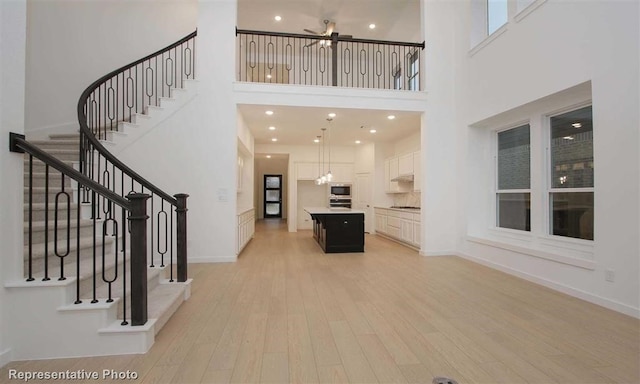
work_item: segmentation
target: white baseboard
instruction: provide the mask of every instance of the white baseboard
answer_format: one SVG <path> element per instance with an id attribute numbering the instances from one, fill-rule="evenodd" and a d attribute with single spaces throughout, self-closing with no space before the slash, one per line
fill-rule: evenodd
<path id="1" fill-rule="evenodd" d="M 463 258 L 506 273 L 566 294 L 586 301 L 636 318 L 640 318 L 640 308 L 637 308 L 605 298 L 574 288 L 523 272 L 501 265 L 485 259 L 478 258 L 462 252 L 455 252 L 456 255 Z"/>
<path id="2" fill-rule="evenodd" d="M 193 257 L 189 256 L 188 261 L 189 264 L 196 263 L 217 263 L 232 262 L 236 262 L 237 260 L 237 256 L 233 255 L 235 256 L 222 256 L 224 257 L 207 256 Z"/>
<path id="3" fill-rule="evenodd" d="M 421 256 L 429 257 L 444 256 L 456 256 L 457 252 L 453 250 L 432 251 L 425 250 L 421 250 L 420 253 Z"/>
<path id="4" fill-rule="evenodd" d="M 7 364 L 12 361 L 12 351 L 11 349 L 7 349 L 7 350 L 0 352 L 0 368 L 4 367 Z"/>

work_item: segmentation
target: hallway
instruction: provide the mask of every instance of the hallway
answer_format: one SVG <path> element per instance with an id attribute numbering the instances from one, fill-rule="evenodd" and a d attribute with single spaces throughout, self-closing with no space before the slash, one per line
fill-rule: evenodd
<path id="1" fill-rule="evenodd" d="M 236 263 L 190 265 L 190 276 L 194 279 L 191 299 L 185 302 L 158 335 L 152 348 L 146 355 L 12 362 L 0 371 L 0 382 L 7 382 L 9 368 L 24 371 L 101 370 L 136 371 L 139 382 L 198 383 L 228 382 L 247 383 L 317 382 L 386 383 L 416 382 L 431 383 L 434 376 L 448 376 L 462 383 L 633 383 L 639 382 L 638 363 L 640 356 L 639 321 L 456 257 L 422 257 L 412 250 L 374 235 L 366 235 L 365 253 L 323 254 L 308 230 L 288 234 L 284 220 L 262 220 L 257 222 L 255 238 L 248 244 Z"/>

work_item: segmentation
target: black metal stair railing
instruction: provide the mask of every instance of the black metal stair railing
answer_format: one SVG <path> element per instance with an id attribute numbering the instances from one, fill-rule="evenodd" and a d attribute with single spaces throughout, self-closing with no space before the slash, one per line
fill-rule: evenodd
<path id="1" fill-rule="evenodd" d="M 160 106 L 164 98 L 172 97 L 180 89 L 186 86 L 186 81 L 195 78 L 195 39 L 198 32 L 194 32 L 174 43 L 154 53 L 106 74 L 91 84 L 81 95 L 77 105 L 77 114 L 80 127 L 79 153 L 79 172 L 120 197 L 142 194 L 149 195 L 145 200 L 145 213 L 136 210 L 127 213 L 131 222 L 149 216 L 149 226 L 145 233 L 149 240 L 144 245 L 138 244 L 138 250 L 145 252 L 144 266 L 131 264 L 131 281 L 138 278 L 132 274 L 146 275 L 146 266 L 168 268 L 169 282 L 183 282 L 187 280 L 186 218 L 188 194 L 170 195 L 143 177 L 117 158 L 106 149 L 103 142 L 121 129 L 123 122 L 134 122 L 135 116 L 145 114 L 150 109 Z M 116 218 L 114 210 L 116 206 L 102 195 L 97 195 L 80 183 L 78 190 L 78 203 L 92 204 L 91 214 L 92 220 L 101 220 L 106 226 L 103 233 L 118 233 L 124 239 L 143 235 L 122 225 L 124 219 Z M 131 286 L 132 297 L 137 296 L 146 303 L 146 286 L 135 289 Z M 133 314 L 140 313 L 146 323 L 146 310 L 132 307 Z"/>
<path id="2" fill-rule="evenodd" d="M 83 303 L 82 293 L 90 295 L 90 303 L 99 303 L 97 289 L 99 284 L 107 288 L 105 302 L 114 302 L 113 290 L 120 289 L 123 315 L 122 324 L 143 325 L 147 317 L 146 292 L 135 295 L 136 291 L 146 290 L 147 255 L 147 194 L 133 193 L 123 197 L 84 175 L 66 163 L 25 140 L 25 135 L 10 133 L 10 152 L 28 153 L 27 194 L 27 240 L 25 266 L 26 281 L 36 281 L 36 274 L 44 282 L 53 278 L 62 281 L 75 274 L 76 278 L 76 304 Z M 74 199 L 74 193 L 81 190 L 91 195 L 91 201 L 103 199 L 110 208 L 110 216 L 104 220 L 98 220 L 94 204 L 85 208 L 78 199 Z M 35 167 L 45 175 L 44 186 L 34 187 Z M 41 231 L 45 239 L 34 241 L 36 223 L 42 223 Z M 44 217 L 36 217 L 35 204 L 44 204 Z M 83 219 L 83 209 L 91 209 L 90 219 Z M 127 314 L 127 296 L 131 297 L 131 316 Z M 126 280 L 128 259 L 130 263 L 130 285 Z M 88 223 L 88 234 L 83 233 L 82 225 Z M 37 194 L 45 203 L 34 203 Z M 84 247 L 82 237 L 88 238 L 90 243 Z M 53 209 L 53 222 L 49 216 L 49 209 Z M 65 270 L 65 266 L 72 267 L 76 266 L 70 271 Z M 129 230 L 130 236 L 123 235 Z M 50 245 L 55 249 L 51 253 Z"/>
<path id="3" fill-rule="evenodd" d="M 425 42 L 418 43 L 360 39 L 334 32 L 329 36 L 282 33 L 236 29 L 238 60 L 238 80 L 245 82 L 260 82 L 278 84 L 290 84 L 324 86 L 336 86 L 354 88 L 388 89 L 420 91 L 420 79 L 419 75 Z"/>

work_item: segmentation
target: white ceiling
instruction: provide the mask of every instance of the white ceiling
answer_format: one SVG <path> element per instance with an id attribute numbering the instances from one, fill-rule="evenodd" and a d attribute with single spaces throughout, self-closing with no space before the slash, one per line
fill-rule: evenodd
<path id="1" fill-rule="evenodd" d="M 238 0 L 238 29 L 244 29 L 304 34 L 304 28 L 322 32 L 324 28 L 323 20 L 327 19 L 336 23 L 335 32 L 359 38 L 417 42 L 421 42 L 420 23 L 420 0 Z M 364 143 L 380 141 L 391 142 L 420 130 L 420 114 L 407 112 L 342 109 L 310 108 L 296 107 L 241 105 L 239 110 L 255 139 L 255 144 L 274 144 L 271 140 L 274 136 L 278 139 L 277 144 L 290 145 L 311 145 L 315 137 L 322 134 L 321 127 L 330 127 L 326 119 L 329 112 L 338 114 L 331 123 L 331 140 L 334 145 L 356 145 L 354 140 L 360 140 Z M 264 115 L 269 108 L 275 112 L 273 116 Z M 391 120 L 386 119 L 389 114 L 395 115 L 397 119 Z M 277 14 L 283 19 L 278 22 L 273 19 Z M 372 30 L 367 26 L 375 22 L 376 28 Z M 276 131 L 269 131 L 268 126 L 276 126 Z M 377 129 L 375 134 L 368 133 L 370 129 Z"/>
<path id="2" fill-rule="evenodd" d="M 341 34 L 351 35 L 356 38 L 376 39 L 421 42 L 420 25 L 420 0 L 238 0 L 238 8 L 237 25 L 239 29 L 245 29 L 304 34 L 304 28 L 320 32 L 324 31 L 323 20 L 327 19 L 336 23 L 335 31 Z M 372 23 L 376 24 L 376 28 L 372 30 L 367 26 Z M 281 16 L 282 20 L 278 22 L 273 19 L 277 15 Z"/>
<path id="3" fill-rule="evenodd" d="M 271 106 L 240 105 L 239 110 L 253 135 L 256 144 L 312 145 L 315 138 L 323 133 L 321 128 L 327 128 L 325 136 L 328 143 L 330 130 L 332 145 L 339 145 L 356 146 L 355 140 L 360 140 L 362 144 L 373 142 L 392 142 L 416 132 L 420 129 L 420 113 L 375 110 L 353 109 Z M 329 112 L 337 114 L 331 122 L 327 121 Z M 269 116 L 264 113 L 269 109 L 275 113 Z M 389 114 L 396 117 L 392 120 L 388 119 Z M 269 126 L 275 126 L 275 130 L 269 130 Z M 377 133 L 370 133 L 370 129 L 375 129 Z M 277 138 L 277 142 L 273 143 L 272 138 Z"/>

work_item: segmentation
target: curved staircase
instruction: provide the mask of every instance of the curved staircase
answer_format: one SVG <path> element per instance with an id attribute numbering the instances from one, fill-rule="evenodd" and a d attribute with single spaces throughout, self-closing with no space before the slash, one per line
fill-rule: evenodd
<path id="1" fill-rule="evenodd" d="M 144 136 L 147 127 L 171 114 L 193 96 L 182 88 L 192 81 L 193 72 L 184 79 L 160 85 L 159 95 L 149 95 L 149 86 L 143 87 L 146 95 L 136 96 L 124 91 L 116 91 L 112 85 L 114 76 L 127 86 L 152 77 L 131 80 L 131 68 L 160 57 L 178 62 L 177 47 L 183 52 L 195 49 L 194 33 L 175 44 L 107 75 L 93 83 L 83 94 L 78 104 L 80 133 L 50 135 L 49 140 L 27 141 L 23 136 L 11 134 L 12 152 L 24 152 L 24 238 L 23 277 L 6 284 L 11 311 L 7 320 L 22 324 L 9 338 L 16 347 L 13 351 L 14 360 L 143 353 L 151 347 L 155 336 L 185 299 L 189 299 L 191 282 L 186 273 L 186 194 L 171 196 L 156 187 L 115 158 L 103 145 L 109 146 L 116 152 Z M 128 110 L 111 119 L 117 104 L 117 93 Z M 93 110 L 104 110 L 104 120 L 96 119 Z M 104 91 L 104 98 L 95 96 Z M 182 70 L 190 69 L 181 63 Z"/>

